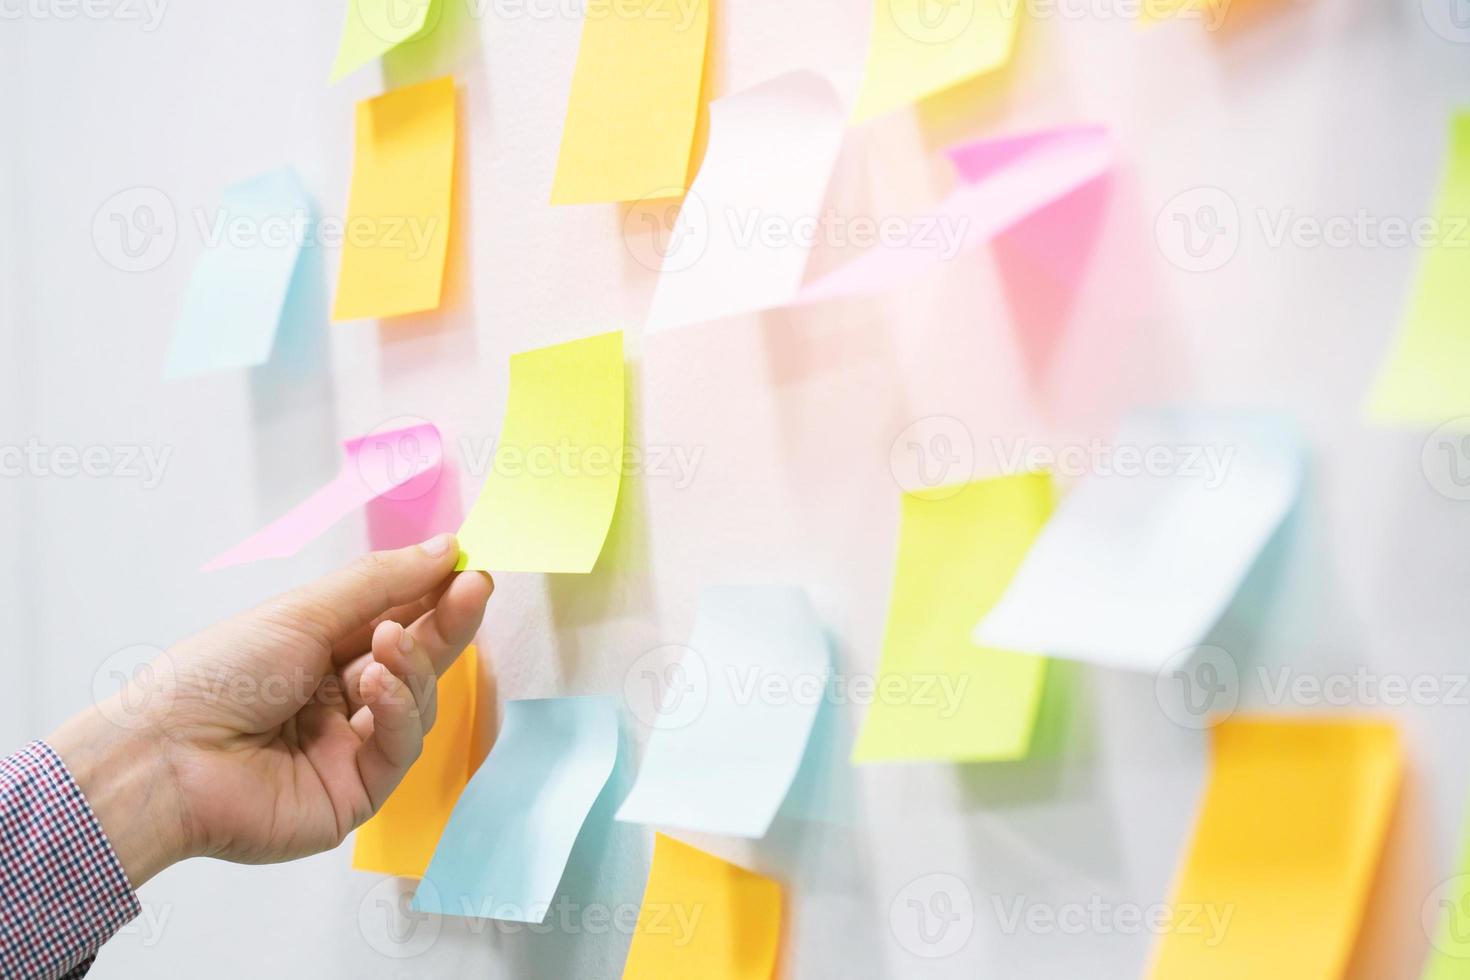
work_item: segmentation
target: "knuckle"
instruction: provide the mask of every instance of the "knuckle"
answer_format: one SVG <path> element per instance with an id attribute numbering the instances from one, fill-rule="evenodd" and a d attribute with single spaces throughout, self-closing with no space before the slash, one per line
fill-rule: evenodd
<path id="1" fill-rule="evenodd" d="M 348 578 L 348 585 L 352 593 L 371 606 L 378 607 L 385 606 L 391 569 L 391 560 L 382 552 L 370 552 L 361 556 L 348 565 L 345 571 Z"/>
<path id="2" fill-rule="evenodd" d="M 371 583 L 379 580 L 389 571 L 390 561 L 384 552 L 369 552 L 354 560 L 349 566 L 349 571 L 362 581 Z"/>

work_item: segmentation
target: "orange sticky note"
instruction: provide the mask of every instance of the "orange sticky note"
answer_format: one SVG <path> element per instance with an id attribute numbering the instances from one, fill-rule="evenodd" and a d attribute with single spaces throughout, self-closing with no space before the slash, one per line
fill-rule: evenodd
<path id="1" fill-rule="evenodd" d="M 332 316 L 334 321 L 393 316 L 436 309 L 440 304 L 450 225 L 456 130 L 456 95 L 453 78 L 447 76 L 360 102 L 357 107 L 355 151 L 347 217 L 342 229 L 341 268 Z"/>
<path id="2" fill-rule="evenodd" d="M 1392 723 L 1375 720 L 1235 718 L 1213 730 L 1213 771 L 1150 973 L 1153 980 L 1237 980 L 1260 977 L 1300 980 L 1340 980 L 1348 963 L 1383 844 L 1401 777 L 1402 759 L 1398 734 Z"/>
<path id="3" fill-rule="evenodd" d="M 404 877 L 422 878 L 457 799 L 480 762 L 474 756 L 476 695 L 478 665 L 476 649 L 469 646 L 438 681 L 436 723 L 425 739 L 422 753 L 377 814 L 355 831 L 352 868 Z"/>
<path id="4" fill-rule="evenodd" d="M 653 862 L 622 978 L 631 980 L 771 980 L 778 950 L 782 910 L 782 893 L 778 883 L 664 835 L 656 834 Z"/>

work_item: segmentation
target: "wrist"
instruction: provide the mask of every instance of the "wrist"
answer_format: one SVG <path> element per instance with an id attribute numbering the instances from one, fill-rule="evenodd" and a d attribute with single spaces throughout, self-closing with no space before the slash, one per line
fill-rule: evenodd
<path id="1" fill-rule="evenodd" d="M 134 890 L 165 868 L 188 855 L 182 799 L 172 771 L 167 748 L 156 727 L 127 728 L 110 721 L 106 713 L 93 706 L 68 720 L 46 739 L 76 781 L 119 860 Z"/>

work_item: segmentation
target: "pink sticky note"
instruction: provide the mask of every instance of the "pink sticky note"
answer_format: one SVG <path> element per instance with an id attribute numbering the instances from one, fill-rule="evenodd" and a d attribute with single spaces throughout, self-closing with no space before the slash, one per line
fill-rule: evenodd
<path id="1" fill-rule="evenodd" d="M 445 456 L 439 468 L 426 470 L 394 491 L 371 500 L 366 507 L 369 546 L 374 550 L 395 549 L 424 541 L 439 533 L 455 531 L 463 522 L 463 509 L 455 468 L 451 457 Z"/>
<path id="2" fill-rule="evenodd" d="M 443 448 L 439 430 L 431 424 L 425 423 L 402 428 L 372 433 L 345 442 L 345 462 L 335 478 L 296 507 L 239 544 L 206 563 L 200 571 L 208 571 L 258 560 L 290 556 L 351 512 L 385 496 L 406 503 L 429 495 L 437 486 L 437 479 L 442 470 Z"/>
<path id="3" fill-rule="evenodd" d="M 1069 132 L 1102 134 L 1101 127 L 1080 127 L 1038 130 L 1010 136 L 975 140 L 950 146 L 944 151 L 954 165 L 960 179 L 967 183 L 975 183 L 1004 168 L 1012 165 L 1026 154 L 1065 138 Z"/>
<path id="4" fill-rule="evenodd" d="M 880 292 L 898 282 L 985 243 L 1041 209 L 1105 174 L 1112 164 L 1112 153 L 1105 129 L 1095 126 L 1073 126 L 1001 139 L 962 144 L 948 151 L 962 181 L 927 218 L 961 230 L 957 244 L 950 256 L 932 247 L 915 247 L 911 241 L 898 244 L 879 243 L 847 263 L 803 287 L 796 300 L 797 304 Z"/>

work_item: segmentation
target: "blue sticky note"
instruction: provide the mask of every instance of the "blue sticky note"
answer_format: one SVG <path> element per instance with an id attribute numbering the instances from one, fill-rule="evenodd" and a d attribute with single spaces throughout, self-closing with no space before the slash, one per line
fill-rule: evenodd
<path id="1" fill-rule="evenodd" d="M 501 730 L 493 749 L 468 784 L 454 808 L 411 906 L 415 911 L 541 924 L 549 909 L 577 837 L 616 763 L 619 738 L 616 703 L 607 696 L 508 701 Z"/>
<path id="2" fill-rule="evenodd" d="M 1087 476 L 1068 494 L 1036 538 L 1000 599 L 989 610 L 971 634 L 977 646 L 1033 652 L 1158 675 L 1178 657 L 1189 658 L 1224 612 L 1259 555 L 1296 503 L 1305 470 L 1301 438 L 1286 419 L 1254 411 L 1162 408 L 1130 411 L 1112 441 L 1088 450 Z"/>
<path id="3" fill-rule="evenodd" d="M 198 223 L 204 247 L 185 292 L 165 370 L 166 378 L 176 379 L 214 371 L 259 365 L 269 359 L 301 251 L 314 226 L 310 199 L 293 169 L 284 168 L 226 188 L 215 211 L 202 214 Z"/>
<path id="4" fill-rule="evenodd" d="M 754 839 L 765 836 L 801 765 L 818 712 L 828 693 L 831 666 L 826 637 L 805 593 L 800 588 L 765 586 L 718 586 L 702 593 L 693 632 L 678 661 L 659 673 L 669 682 L 659 703 L 637 781 L 616 816 L 621 821 Z"/>

